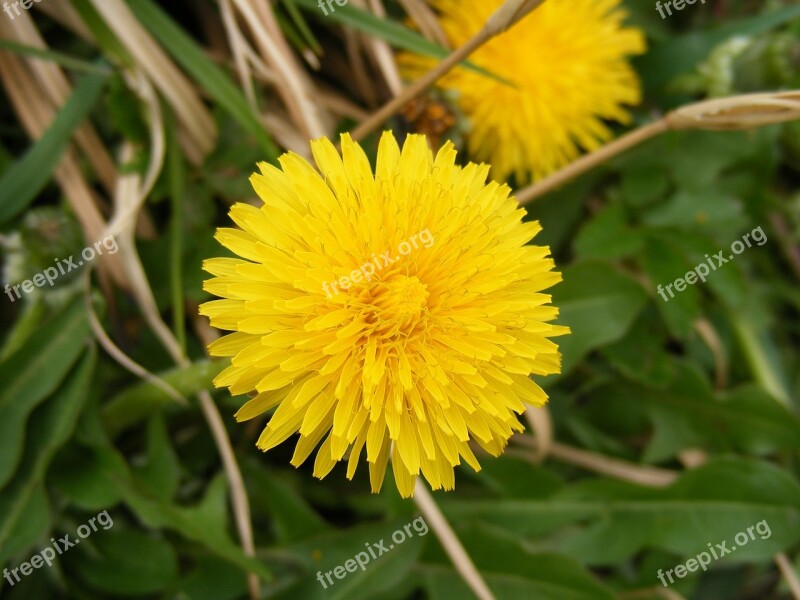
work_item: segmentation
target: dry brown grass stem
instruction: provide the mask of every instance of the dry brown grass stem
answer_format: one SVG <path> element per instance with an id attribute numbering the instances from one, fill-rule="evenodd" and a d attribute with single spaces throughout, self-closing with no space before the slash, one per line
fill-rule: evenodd
<path id="1" fill-rule="evenodd" d="M 230 0 L 220 0 L 219 3 L 222 20 L 234 60 L 235 67 L 246 96 L 252 108 L 257 115 L 259 111 L 247 52 L 249 45 L 240 29 Z"/>
<path id="2" fill-rule="evenodd" d="M 535 445 L 533 457 L 534 461 L 543 461 L 550 453 L 554 439 L 554 433 L 551 415 L 547 406 L 540 407 L 536 407 L 526 404 L 525 417 L 531 428 L 533 435 L 533 441 Z"/>
<path id="3" fill-rule="evenodd" d="M 47 130 L 55 118 L 55 108 L 24 62 L 9 52 L 0 52 L 0 78 L 16 113 L 30 138 L 39 139 Z M 102 238 L 105 227 L 105 222 L 98 208 L 98 200 L 93 190 L 84 178 L 80 165 L 72 148 L 68 148 L 55 170 L 54 177 L 81 225 L 86 243 L 94 243 Z M 128 290 L 130 286 L 119 257 L 115 255 L 103 255 L 100 259 L 99 268 L 111 275 L 117 284 Z M 7 29 L 11 24 L 4 19 L 0 19 L 0 32 L 5 37 L 11 37 Z"/>
<path id="4" fill-rule="evenodd" d="M 776 564 L 783 577 L 786 581 L 794 600 L 800 600 L 800 579 L 794 566 L 785 553 L 779 553 L 773 558 Z"/>
<path id="5" fill-rule="evenodd" d="M 95 311 L 92 303 L 90 278 L 91 264 L 84 273 L 84 302 L 90 326 L 95 338 L 110 357 L 125 369 L 134 375 L 150 383 L 164 392 L 177 403 L 183 406 L 188 406 L 188 401 L 174 387 L 133 360 L 120 349 L 106 333 Z"/>
<path id="6" fill-rule="evenodd" d="M 79 126 L 75 133 L 75 141 L 85 154 L 95 171 L 107 194 L 113 193 L 116 177 L 116 169 L 109 153 L 91 123 L 87 122 Z M 62 107 L 72 93 L 71 85 L 60 67 L 51 61 L 32 59 L 26 59 L 40 84 L 58 110 Z M 43 50 L 49 49 L 36 26 L 31 16 L 26 10 L 14 22 L 12 30 L 16 42 Z"/>
<path id="7" fill-rule="evenodd" d="M 332 88 L 325 86 L 320 86 L 320 102 L 324 104 L 330 111 L 336 114 L 358 120 L 362 120 L 368 116 L 368 112 L 363 108 L 353 102 L 348 98 Z"/>
<path id="8" fill-rule="evenodd" d="M 644 466 L 566 445 L 558 442 L 553 442 L 550 454 L 553 458 L 625 481 L 651 487 L 665 487 L 673 483 L 678 478 L 679 472 L 654 467 Z"/>
<path id="9" fill-rule="evenodd" d="M 382 74 L 384 80 L 392 95 L 396 96 L 402 92 L 403 86 L 402 80 L 395 59 L 394 54 L 388 44 L 384 41 L 378 38 L 371 36 L 362 36 L 366 48 L 371 50 L 375 62 Z M 368 0 L 368 6 L 375 15 L 382 18 L 386 17 L 386 12 L 380 0 Z M 353 0 L 363 5 L 368 8 L 364 0 Z"/>
<path id="10" fill-rule="evenodd" d="M 345 29 L 342 33 L 344 40 L 344 49 L 347 57 L 349 70 L 349 76 L 352 81 L 352 85 L 355 89 L 362 102 L 373 109 L 378 103 L 378 92 L 368 71 L 366 59 L 361 50 L 361 40 L 357 32 L 350 29 Z"/>
<path id="11" fill-rule="evenodd" d="M 430 71 L 405 88 L 403 92 L 387 103 L 354 129 L 351 134 L 354 140 L 359 141 L 371 133 L 412 99 L 416 97 L 433 85 L 442 77 L 470 56 L 473 52 L 498 35 L 512 27 L 546 0 L 507 0 L 488 20 L 486 24 L 479 32 Z"/>
<path id="12" fill-rule="evenodd" d="M 800 90 L 786 92 L 747 94 L 693 103 L 670 112 L 658 120 L 631 131 L 599 149 L 582 157 L 555 173 L 517 192 L 516 199 L 523 205 L 563 185 L 571 180 L 635 146 L 666 131 L 696 129 L 718 131 L 743 130 L 800 119 Z"/>
<path id="13" fill-rule="evenodd" d="M 331 128 L 330 118 L 315 102 L 316 93 L 313 83 L 295 56 L 276 21 L 271 6 L 267 3 L 262 4 L 249 0 L 232 0 L 250 29 L 255 43 L 259 48 L 266 63 L 272 67 L 280 82 L 277 88 L 293 121 L 303 135 L 309 140 L 325 136 Z"/>
<path id="14" fill-rule="evenodd" d="M 434 532 L 448 555 L 457 571 L 473 592 L 481 600 L 495 600 L 494 596 L 477 569 L 447 520 L 431 495 L 421 477 L 417 477 L 414 492 L 414 500 L 427 523 Z"/>
<path id="15" fill-rule="evenodd" d="M 184 131 L 190 136 L 191 140 L 184 145 L 184 150 L 192 162 L 200 164 L 216 145 L 217 133 L 216 124 L 210 112 L 205 106 L 191 83 L 138 21 L 123 0 L 90 0 L 94 7 L 128 52 L 153 82 L 155 86 L 165 97 L 174 111 Z"/>
<path id="16" fill-rule="evenodd" d="M 717 390 L 725 389 L 727 386 L 729 371 L 729 364 L 724 345 L 718 333 L 711 323 L 706 319 L 698 319 L 693 326 L 695 330 L 704 342 L 711 352 L 714 358 L 715 366 L 715 386 Z"/>
<path id="17" fill-rule="evenodd" d="M 93 45 L 96 43 L 93 35 L 73 6 L 68 2 L 42 2 L 34 5 L 34 8 L 45 14 L 59 24 L 85 41 Z"/>
<path id="18" fill-rule="evenodd" d="M 288 114 L 284 111 L 282 107 L 276 107 L 275 109 L 267 112 L 263 119 L 265 126 L 280 145 L 287 150 L 292 151 L 308 160 L 312 160 L 312 154 L 310 149 L 309 140 L 305 137 L 294 127 Z"/>
<path id="19" fill-rule="evenodd" d="M 668 124 L 661 119 L 652 123 L 648 124 L 618 138 L 594 152 L 585 155 L 560 170 L 517 192 L 515 196 L 520 204 L 524 205 L 545 194 L 560 187 L 571 180 L 633 147 L 668 130 Z"/>
<path id="20" fill-rule="evenodd" d="M 115 198 L 115 215 L 108 229 L 116 233 L 120 256 L 128 276 L 133 283 L 132 292 L 143 317 L 175 363 L 182 368 L 188 367 L 191 363 L 170 329 L 162 319 L 157 307 L 153 293 L 137 251 L 134 238 L 134 229 L 137 216 L 163 167 L 165 152 L 165 137 L 163 117 L 158 96 L 143 72 L 135 72 L 128 75 L 128 84 L 140 96 L 147 111 L 150 133 L 149 163 L 144 179 L 137 172 L 119 176 Z M 255 551 L 250 514 L 249 502 L 240 469 L 221 417 L 209 393 L 202 392 L 198 394 L 199 403 L 221 457 L 229 486 L 234 517 L 243 550 L 248 556 L 255 557 Z M 253 600 L 260 598 L 260 588 L 257 575 L 250 573 L 247 578 L 250 595 Z M 122 148 L 120 160 L 124 164 L 131 160 L 134 153 L 133 145 L 126 142 Z"/>
<path id="21" fill-rule="evenodd" d="M 414 22 L 419 29 L 423 36 L 445 48 L 450 48 L 449 41 L 432 9 L 422 0 L 399 0 L 408 15 Z"/>

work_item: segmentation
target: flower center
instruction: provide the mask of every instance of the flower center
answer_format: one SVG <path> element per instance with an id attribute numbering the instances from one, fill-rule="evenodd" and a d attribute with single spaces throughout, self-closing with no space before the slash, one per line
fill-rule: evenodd
<path id="1" fill-rule="evenodd" d="M 379 316 L 380 320 L 394 326 L 392 329 L 398 328 L 407 331 L 419 321 L 422 314 L 427 307 L 427 300 L 430 295 L 425 284 L 420 281 L 416 276 L 407 276 L 399 274 L 378 286 L 372 300 L 374 305 L 380 309 Z"/>

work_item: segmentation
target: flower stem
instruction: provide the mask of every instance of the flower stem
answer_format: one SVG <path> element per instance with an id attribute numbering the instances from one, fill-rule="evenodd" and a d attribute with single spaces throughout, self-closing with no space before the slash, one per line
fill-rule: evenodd
<path id="1" fill-rule="evenodd" d="M 508 0 L 492 16 L 484 27 L 463 45 L 423 76 L 407 87 L 398 95 L 360 124 L 352 131 L 351 136 L 355 141 L 359 141 L 368 135 L 394 114 L 403 106 L 433 85 L 437 81 L 487 42 L 515 24 L 546 0 L 528 0 L 527 2 L 518 0 Z"/>
<path id="2" fill-rule="evenodd" d="M 414 499 L 426 521 L 435 533 L 459 574 L 480 600 L 495 600 L 494 596 L 480 574 L 447 520 L 420 477 L 418 477 L 415 484 Z"/>
<path id="3" fill-rule="evenodd" d="M 583 156 L 559 171 L 521 190 L 515 195 L 519 203 L 523 205 L 561 186 L 582 174 L 609 160 L 615 156 L 647 140 L 668 130 L 669 128 L 666 120 L 662 118 L 632 131 L 593 152 Z"/>

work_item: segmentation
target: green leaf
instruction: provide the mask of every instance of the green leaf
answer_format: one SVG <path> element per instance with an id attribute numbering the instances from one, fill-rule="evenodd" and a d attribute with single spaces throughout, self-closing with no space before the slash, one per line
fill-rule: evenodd
<path id="1" fill-rule="evenodd" d="M 330 527 L 314 510 L 300 494 L 286 482 L 280 480 L 272 473 L 261 468 L 262 460 L 244 462 L 246 477 L 251 482 L 250 489 L 253 503 L 266 508 L 270 516 L 270 524 L 279 543 L 290 543 L 329 531 Z"/>
<path id="2" fill-rule="evenodd" d="M 671 198 L 650 208 L 644 215 L 643 222 L 651 226 L 665 228 L 674 227 L 704 231 L 736 231 L 747 224 L 748 220 L 744 215 L 741 201 L 732 195 L 714 190 L 706 189 L 702 191 L 696 190 L 680 190 Z"/>
<path id="3" fill-rule="evenodd" d="M 529 461 L 511 456 L 504 456 L 502 460 L 484 460 L 481 464 L 482 470 L 472 476 L 500 497 L 511 498 L 524 498 L 528 499 L 549 496 L 562 486 L 561 480 L 549 470 L 533 464 Z"/>
<path id="4" fill-rule="evenodd" d="M 651 163 L 636 164 L 624 170 L 621 175 L 620 195 L 626 205 L 632 207 L 647 206 L 657 201 L 669 189 L 669 182 L 665 167 L 655 161 Z"/>
<path id="5" fill-rule="evenodd" d="M 665 349 L 667 342 L 666 330 L 653 307 L 648 307 L 623 339 L 604 347 L 601 352 L 621 375 L 631 380 L 650 386 L 665 386 L 672 378 L 672 364 Z M 663 301 L 656 295 L 655 302 Z"/>
<path id="6" fill-rule="evenodd" d="M 181 466 L 178 458 L 172 447 L 169 434 L 162 415 L 155 415 L 148 421 L 147 432 L 147 457 L 143 465 L 135 470 L 138 480 L 146 485 L 154 495 L 167 502 L 171 501 L 177 491 L 180 482 Z"/>
<path id="7" fill-rule="evenodd" d="M 521 541 L 510 535 L 502 535 L 483 526 L 459 533 L 462 543 L 497 600 L 516 600 L 522 598 L 534 598 L 538 600 L 614 600 L 616 597 L 611 590 L 599 582 L 576 561 L 567 556 L 559 554 L 534 552 Z M 471 592 L 464 582 L 462 577 L 444 563 L 437 565 L 423 564 L 420 568 L 431 600 L 458 600 L 471 597 Z"/>
<path id="8" fill-rule="evenodd" d="M 197 45 L 195 41 L 169 17 L 167 13 L 151 0 L 137 0 L 127 3 L 133 12 L 172 56 L 203 88 L 211 97 L 241 125 L 244 131 L 254 136 L 257 140 L 268 162 L 276 162 L 280 152 L 258 116 L 252 109 L 241 91 L 221 69 L 215 65 Z"/>
<path id="9" fill-rule="evenodd" d="M 3 442 L 3 451 L 0 455 L 0 487 L 7 483 L 17 468 L 21 459 L 26 435 L 26 423 L 33 410 L 55 391 L 84 350 L 89 328 L 82 300 L 74 302 L 56 318 L 38 329 L 30 338 L 23 347 L 0 364 L 0 380 L 5 384 L 0 391 L 0 438 Z"/>
<path id="10" fill-rule="evenodd" d="M 170 279 L 171 301 L 175 336 L 182 351 L 186 354 L 186 333 L 185 300 L 183 293 L 183 272 L 182 267 L 184 255 L 184 232 L 185 222 L 183 213 L 186 191 L 186 175 L 184 162 L 181 152 L 176 119 L 172 113 L 168 113 L 167 126 L 167 173 L 169 188 L 170 201 L 172 212 L 170 224 Z"/>
<path id="11" fill-rule="evenodd" d="M 780 355 L 769 331 L 758 323 L 749 315 L 734 312 L 730 316 L 750 369 L 758 382 L 770 395 L 786 407 L 795 407 L 791 394 L 789 390 L 787 375 L 783 367 Z"/>
<path id="12" fill-rule="evenodd" d="M 655 289 L 654 301 L 666 324 L 673 335 L 678 338 L 685 338 L 691 332 L 694 322 L 700 315 L 700 288 L 703 282 L 697 279 L 694 285 L 689 285 L 685 278 L 686 274 L 694 269 L 696 265 L 689 262 L 681 248 L 666 235 L 648 235 L 642 259 L 644 270 Z M 683 291 L 678 290 L 678 285 L 683 286 Z M 680 278 L 684 283 L 675 283 Z"/>
<path id="13" fill-rule="evenodd" d="M 106 468 L 97 453 L 79 444 L 70 444 L 60 452 L 54 463 L 47 481 L 64 498 L 72 505 L 84 510 L 94 512 L 117 504 L 122 497 L 116 486 L 103 474 Z"/>
<path id="14" fill-rule="evenodd" d="M 563 272 L 563 282 L 553 289 L 553 302 L 560 310 L 559 324 L 571 326 L 572 334 L 558 339 L 563 358 L 562 372 L 566 374 L 587 354 L 594 349 L 623 337 L 646 302 L 646 294 L 640 285 L 630 277 L 620 273 L 607 264 L 598 262 L 584 262 L 567 268 Z"/>
<path id="15" fill-rule="evenodd" d="M 45 473 L 51 460 L 72 434 L 86 399 L 86 394 L 94 369 L 96 356 L 93 348 L 69 376 L 63 386 L 50 400 L 35 411 L 31 418 L 30 429 L 36 435 L 27 440 L 26 449 L 19 470 L 8 486 L 4 487 L 0 496 L 0 562 L 6 559 L 9 555 L 26 537 L 14 530 L 20 526 L 20 521 L 31 520 L 31 505 L 37 495 L 46 498 L 43 482 Z"/>
<path id="16" fill-rule="evenodd" d="M 3 537 L 8 539 L 0 549 L 0 566 L 6 565 L 10 558 L 22 553 L 26 553 L 39 541 L 46 536 L 53 526 L 53 516 L 47 492 L 44 485 L 34 485 L 26 497 L 21 511 L 15 514 L 14 522 L 6 521 L 2 524 L 5 529 L 7 523 L 9 529 L 3 532 Z M 12 508 L 17 511 L 17 505 Z"/>
<path id="17" fill-rule="evenodd" d="M 730 244 L 739 237 L 741 230 L 738 230 L 721 243 L 717 243 L 708 237 L 673 231 L 668 236 L 659 234 L 662 240 L 671 244 L 675 250 L 683 255 L 690 269 L 694 269 L 703 263 L 710 264 L 711 271 L 706 282 L 709 290 L 720 300 L 722 305 L 738 311 L 749 312 L 748 305 L 753 301 L 752 290 L 752 281 L 747 281 L 744 275 L 744 268 L 749 257 L 755 256 L 758 251 L 756 247 L 748 250 L 747 256 L 738 257 L 735 261 L 718 266 L 718 261 L 712 256 L 724 249 L 723 257 L 730 259 Z"/>
<path id="18" fill-rule="evenodd" d="M 101 528 L 83 541 L 79 549 L 83 550 L 87 544 L 91 544 L 92 550 L 65 554 L 62 559 L 68 572 L 73 573 L 92 588 L 100 592 L 117 596 L 126 596 L 152 594 L 162 591 L 174 582 L 178 574 L 178 563 L 176 554 L 171 545 L 164 540 L 133 530 L 119 530 L 112 528 L 107 531 Z"/>
<path id="19" fill-rule="evenodd" d="M 242 576 L 241 571 L 226 563 L 210 557 L 200 557 L 195 559 L 194 569 L 177 586 L 175 597 L 194 598 L 201 598 L 205 600 L 237 600 L 247 596 L 247 589 L 246 580 Z"/>
<path id="20" fill-rule="evenodd" d="M 403 528 L 415 519 L 405 518 L 388 523 L 355 527 L 346 531 L 329 532 L 282 548 L 281 553 L 294 557 L 297 564 L 306 566 L 304 572 L 295 572 L 293 578 L 296 583 L 285 592 L 274 597 L 281 599 L 302 598 L 306 600 L 355 600 L 386 597 L 387 592 L 402 582 L 407 576 L 422 550 L 428 530 L 423 533 L 410 527 L 411 537 L 407 536 Z M 350 569 L 341 580 L 331 574 L 330 582 L 324 578 L 328 572 L 346 564 L 351 560 Z M 367 545 L 382 543 L 386 550 L 382 556 L 377 549 L 374 560 L 368 553 Z M 391 538 L 399 529 L 405 538 L 399 543 Z M 360 568 L 354 558 L 359 552 L 364 569 Z M 317 578 L 317 572 L 322 574 L 323 584 Z M 424 520 L 416 523 L 424 524 Z"/>
<path id="21" fill-rule="evenodd" d="M 580 259 L 616 260 L 636 254 L 643 244 L 642 235 L 629 226 L 625 209 L 618 203 L 605 208 L 590 221 L 582 227 L 575 241 L 574 248 L 576 256 Z"/>
<path id="22" fill-rule="evenodd" d="M 167 393 L 150 382 L 142 381 L 123 390 L 105 404 L 102 411 L 103 421 L 110 436 L 115 437 L 125 429 L 168 407 L 179 408 L 173 399 Z M 201 391 L 213 389 L 213 380 L 227 365 L 225 360 L 214 361 L 201 360 L 186 368 L 175 368 L 158 376 L 188 399 Z"/>
<path id="23" fill-rule="evenodd" d="M 670 488 L 640 495 L 626 490 L 627 485 L 612 485 L 600 490 L 591 483 L 574 496 L 581 497 L 591 494 L 607 502 L 621 501 L 620 510 L 613 510 L 609 518 L 601 518 L 584 532 L 569 540 L 564 547 L 579 559 L 596 565 L 609 564 L 630 556 L 648 545 L 660 547 L 687 558 L 708 550 L 708 543 L 727 541 L 729 549 L 736 547 L 734 536 L 765 520 L 771 533 L 766 539 L 753 539 L 722 560 L 735 562 L 766 560 L 795 542 L 800 534 L 800 487 L 795 479 L 785 472 L 767 463 L 730 458 L 717 460 L 686 473 Z M 621 540 L 616 534 L 625 530 L 629 539 Z"/>
<path id="24" fill-rule="evenodd" d="M 165 502 L 139 486 L 132 478 L 122 457 L 111 448 L 95 448 L 103 467 L 102 476 L 108 479 L 116 488 L 127 505 L 147 527 L 154 529 L 169 529 L 175 531 L 187 539 L 202 546 L 215 555 L 247 572 L 254 572 L 266 581 L 271 581 L 272 575 L 268 568 L 258 560 L 247 556 L 228 536 L 227 515 L 228 492 L 224 476 L 218 475 L 206 489 L 206 495 L 198 505 L 185 507 Z"/>
<path id="25" fill-rule="evenodd" d="M 150 528 L 174 530 L 189 540 L 201 545 L 216 555 L 248 572 L 256 573 L 267 582 L 273 578 L 266 566 L 256 559 L 246 556 L 240 548 L 228 537 L 225 526 L 227 511 L 227 488 L 223 479 L 219 477 L 207 491 L 206 496 L 202 503 L 195 507 L 186 508 L 162 503 L 127 484 L 121 483 L 120 489 L 126 502 L 144 523 Z"/>
<path id="26" fill-rule="evenodd" d="M 656 434 L 645 455 L 645 460 L 655 462 L 671 458 L 689 445 L 714 450 L 736 450 L 746 453 L 767 453 L 782 449 L 800 450 L 800 419 L 783 405 L 776 403 L 761 387 L 750 385 L 735 389 L 719 399 L 715 398 L 706 381 L 687 363 L 676 372 L 674 381 L 668 390 L 653 393 L 639 392 L 637 397 L 649 407 Z M 691 440 L 679 435 L 676 430 L 691 432 Z"/>
<path id="27" fill-rule="evenodd" d="M 9 168 L 0 180 L 0 223 L 7 222 L 21 212 L 31 203 L 47 184 L 60 161 L 74 132 L 86 119 L 98 101 L 106 81 L 105 75 L 86 75 L 80 80 L 74 91 L 45 133 L 25 155 L 14 165 Z"/>
<path id="28" fill-rule="evenodd" d="M 730 541 L 738 533 L 766 519 L 771 531 L 771 537 L 752 541 L 725 558 L 725 562 L 766 560 L 795 543 L 800 535 L 800 485 L 789 473 L 769 464 L 753 460 L 726 458 L 711 461 L 705 465 L 684 473 L 672 486 L 662 489 L 643 488 L 636 485 L 602 479 L 586 481 L 564 489 L 544 500 L 450 500 L 441 502 L 450 522 L 478 521 L 520 536 L 538 535 L 554 531 L 570 523 L 587 523 L 587 528 L 559 543 L 560 547 L 575 558 L 593 565 L 610 565 L 624 561 L 647 547 L 659 547 L 688 558 L 706 550 L 708 542 Z"/>

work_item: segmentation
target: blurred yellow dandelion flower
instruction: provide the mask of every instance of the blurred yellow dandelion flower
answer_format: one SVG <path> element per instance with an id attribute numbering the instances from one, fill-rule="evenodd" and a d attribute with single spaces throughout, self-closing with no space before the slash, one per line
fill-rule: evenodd
<path id="1" fill-rule="evenodd" d="M 238 420 L 250 419 L 277 407 L 257 443 L 264 452 L 300 432 L 292 463 L 299 467 L 319 444 L 313 474 L 322 479 L 338 461 L 348 458 L 347 478 L 352 478 L 365 445 L 373 492 L 380 490 L 390 456 L 397 487 L 404 497 L 412 496 L 416 477 L 421 473 L 435 489 L 455 487 L 454 468 L 463 459 L 476 470 L 480 467 L 467 442 L 473 440 L 492 455 L 500 455 L 513 431 L 523 430 L 516 415 L 525 409 L 522 401 L 543 406 L 547 395 L 528 376 L 559 373 L 561 356 L 550 337 L 568 333 L 567 328 L 549 324 L 558 314 L 543 290 L 560 281 L 547 247 L 527 245 L 540 229 L 538 222 L 521 222 L 524 213 L 503 184 L 487 183 L 488 165 L 456 166 L 454 145 L 447 143 L 434 157 L 422 136 L 409 136 L 402 149 L 388 131 L 381 138 L 374 175 L 363 149 L 344 134 L 341 157 L 327 138 L 311 143 L 318 170 L 298 155 L 289 153 L 280 158 L 280 169 L 264 163 L 250 179 L 264 206 L 233 205 L 230 215 L 239 228 L 219 228 L 216 239 L 241 258 L 208 259 L 203 268 L 214 276 L 204 288 L 220 298 L 200 307 L 216 328 L 232 331 L 209 346 L 214 356 L 232 357 L 231 364 L 214 382 L 234 394 L 256 393 L 236 414 Z"/>
<path id="2" fill-rule="evenodd" d="M 513 174 L 520 183 L 543 177 L 575 159 L 582 149 L 592 150 L 611 137 L 611 132 L 603 120 L 629 122 L 629 114 L 623 106 L 640 102 L 640 90 L 637 76 L 627 60 L 628 56 L 642 53 L 645 48 L 644 36 L 638 29 L 624 27 L 625 12 L 619 8 L 620 0 L 552 0 L 545 3 L 508 31 L 489 42 L 471 55 L 470 61 L 511 82 L 513 86 L 464 68 L 455 69 L 440 81 L 441 88 L 457 92 L 459 106 L 470 122 L 468 146 L 472 158 L 491 163 L 493 179 L 504 181 Z M 504 0 L 431 0 L 432 5 L 441 13 L 440 24 L 453 47 L 460 46 L 478 32 Z M 415 79 L 434 65 L 434 59 L 405 53 L 399 57 L 405 76 Z"/>

